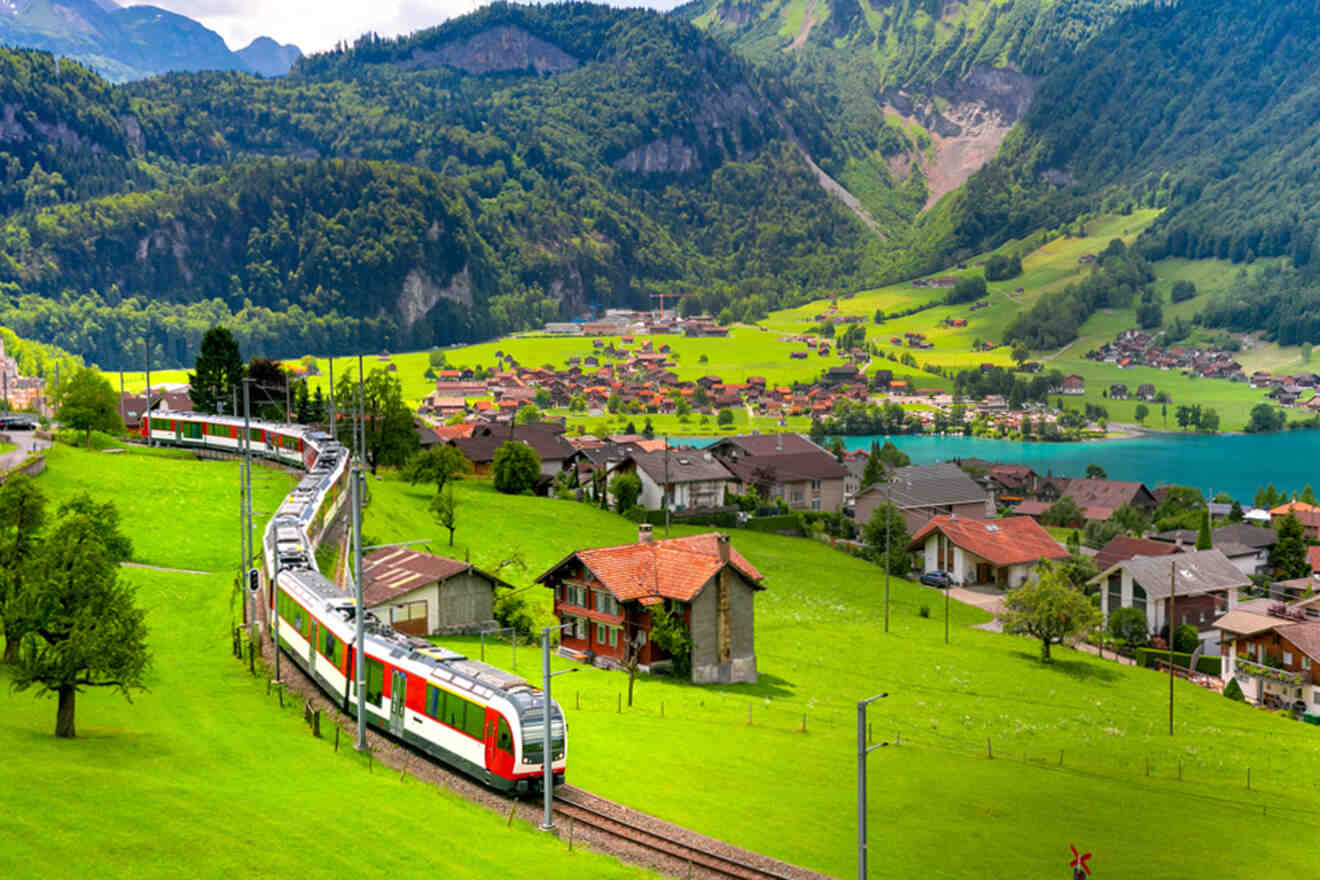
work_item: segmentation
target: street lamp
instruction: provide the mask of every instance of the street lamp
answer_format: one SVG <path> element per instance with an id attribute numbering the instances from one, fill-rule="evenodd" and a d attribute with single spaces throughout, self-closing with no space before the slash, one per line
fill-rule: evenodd
<path id="1" fill-rule="evenodd" d="M 552 716 L 551 679 L 557 675 L 579 671 L 576 667 L 556 673 L 550 672 L 550 633 L 567 628 L 573 624 L 563 624 L 552 627 L 544 627 L 542 631 L 543 689 L 543 781 L 544 797 L 542 830 L 554 831 L 552 818 L 553 784 Z"/>
<path id="2" fill-rule="evenodd" d="M 887 696 L 887 692 L 857 702 L 857 779 L 858 789 L 857 793 L 858 813 L 858 880 L 867 880 L 867 787 L 866 756 L 875 749 L 888 745 L 887 741 L 868 747 L 866 733 L 866 711 L 869 704 Z"/>

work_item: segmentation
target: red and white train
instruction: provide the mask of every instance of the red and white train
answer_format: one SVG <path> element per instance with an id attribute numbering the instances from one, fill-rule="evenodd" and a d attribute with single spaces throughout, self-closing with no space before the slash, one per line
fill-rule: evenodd
<path id="1" fill-rule="evenodd" d="M 367 613 L 364 642 L 364 711 L 369 724 L 495 788 L 520 793 L 542 790 L 545 705 L 542 693 L 522 679 L 419 638 L 399 633 Z M 266 526 L 263 544 L 264 567 L 280 648 L 348 714 L 356 715 L 358 700 L 355 671 L 356 601 L 318 571 L 314 555 L 326 528 L 344 503 L 350 477 L 349 451 L 326 434 L 303 426 L 250 421 L 252 452 L 308 471 Z M 162 445 L 240 451 L 244 421 L 233 417 L 156 411 L 143 423 L 142 436 Z M 555 785 L 564 781 L 566 762 L 566 727 L 559 705 L 551 701 L 552 772 Z"/>

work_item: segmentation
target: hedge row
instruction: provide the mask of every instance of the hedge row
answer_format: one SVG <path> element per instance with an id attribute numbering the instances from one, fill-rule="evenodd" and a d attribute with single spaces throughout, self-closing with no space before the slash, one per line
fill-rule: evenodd
<path id="1" fill-rule="evenodd" d="M 1158 668 L 1159 662 L 1168 660 L 1170 652 L 1166 650 L 1160 650 L 1149 648 L 1137 648 L 1135 652 L 1137 664 L 1149 668 Z M 1197 671 L 1210 675 L 1218 676 L 1222 675 L 1222 658 L 1217 655 L 1202 655 L 1199 659 L 1197 665 Z M 1173 652 L 1173 663 L 1182 668 L 1188 668 L 1192 654 L 1180 652 Z"/>
<path id="2" fill-rule="evenodd" d="M 802 517 L 797 514 L 784 514 L 775 516 L 756 517 L 748 520 L 745 524 L 746 529 L 760 532 L 775 533 L 783 531 L 802 531 L 803 522 Z"/>
<path id="3" fill-rule="evenodd" d="M 712 513 L 686 514 L 678 512 L 670 512 L 670 524 L 707 525 L 730 529 L 738 528 L 737 511 L 720 511 Z M 666 513 L 662 510 L 646 510 L 639 508 L 633 508 L 625 514 L 636 523 L 647 522 L 654 526 L 664 526 Z"/>

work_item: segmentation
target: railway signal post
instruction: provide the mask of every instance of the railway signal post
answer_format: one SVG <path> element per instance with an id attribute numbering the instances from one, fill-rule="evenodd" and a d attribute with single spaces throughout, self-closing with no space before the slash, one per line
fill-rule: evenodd
<path id="1" fill-rule="evenodd" d="M 867 880 L 867 783 L 866 758 L 870 751 L 888 744 L 887 742 L 867 747 L 867 736 L 866 713 L 869 704 L 887 696 L 887 692 L 857 702 L 857 768 L 858 848 L 858 880 Z"/>
<path id="2" fill-rule="evenodd" d="M 542 830 L 554 831 L 552 811 L 553 801 L 553 769 L 554 755 L 552 747 L 552 718 L 551 679 L 557 675 L 578 671 L 576 667 L 556 673 L 550 672 L 550 633 L 566 629 L 570 624 L 542 628 L 542 654 L 544 682 L 543 687 L 543 750 L 542 754 L 544 801 Z"/>

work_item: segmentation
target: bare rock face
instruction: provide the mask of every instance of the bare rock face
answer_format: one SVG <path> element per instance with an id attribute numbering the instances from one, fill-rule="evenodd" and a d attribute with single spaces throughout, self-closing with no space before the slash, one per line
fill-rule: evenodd
<path id="1" fill-rule="evenodd" d="M 613 167 L 623 171 L 646 174 L 686 174 L 702 169 L 702 154 L 721 153 L 740 161 L 755 155 L 760 143 L 744 143 L 744 121 L 756 119 L 764 109 L 763 103 L 746 84 L 740 84 L 729 90 L 708 94 L 694 118 L 695 144 L 675 134 L 637 147 L 613 163 Z"/>
<path id="2" fill-rule="evenodd" d="M 1013 70 L 977 66 L 953 87 L 928 95 L 913 95 L 898 91 L 885 92 L 878 96 L 883 110 L 919 124 L 931 134 L 935 149 L 933 159 L 914 155 L 912 165 L 919 166 L 927 177 L 929 192 L 927 208 L 961 184 L 994 157 L 1008 132 L 1025 113 L 1034 95 L 1039 80 Z"/>
<path id="3" fill-rule="evenodd" d="M 579 66 L 580 61 L 556 46 L 515 26 L 499 26 L 482 31 L 470 37 L 445 44 L 433 50 L 415 49 L 410 59 L 400 65 L 406 69 L 428 69 L 443 66 L 454 68 L 473 75 L 529 70 L 543 76 L 573 70 Z"/>
<path id="4" fill-rule="evenodd" d="M 474 304 L 470 274 L 466 265 L 461 271 L 454 275 L 446 286 L 442 286 L 421 269 L 415 268 L 405 277 L 398 305 L 401 324 L 406 329 L 425 316 L 442 299 L 470 307 Z"/>
<path id="5" fill-rule="evenodd" d="M 181 221 L 176 219 L 150 233 L 139 240 L 136 252 L 136 260 L 140 263 L 153 262 L 159 265 L 162 260 L 172 260 L 176 272 L 187 283 L 192 283 L 195 277 L 195 273 L 189 263 L 190 248 L 188 242 L 188 235 Z"/>
<path id="6" fill-rule="evenodd" d="M 613 164 L 616 169 L 629 172 L 647 174 L 665 173 L 670 174 L 685 174 L 696 170 L 699 164 L 695 149 L 676 134 L 669 137 L 655 141 L 634 149 Z"/>
<path id="7" fill-rule="evenodd" d="M 119 120 L 128 141 L 140 151 L 145 151 L 145 139 L 139 121 L 133 115 L 123 115 Z"/>

